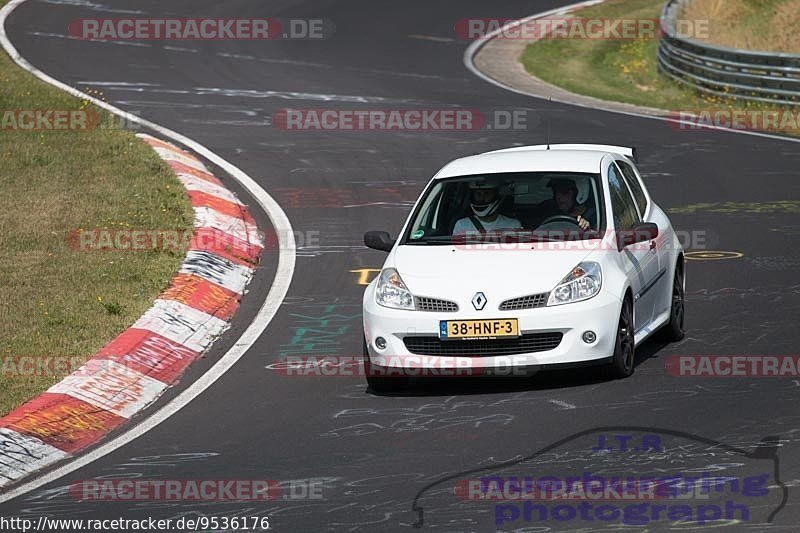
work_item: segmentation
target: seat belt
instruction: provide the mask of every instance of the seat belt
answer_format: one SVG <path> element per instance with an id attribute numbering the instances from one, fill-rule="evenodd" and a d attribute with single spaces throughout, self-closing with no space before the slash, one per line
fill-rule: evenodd
<path id="1" fill-rule="evenodd" d="M 472 222 L 474 226 L 480 233 L 484 234 L 486 233 L 486 229 L 485 228 L 475 216 L 474 215 L 469 217 L 470 221 Z"/>

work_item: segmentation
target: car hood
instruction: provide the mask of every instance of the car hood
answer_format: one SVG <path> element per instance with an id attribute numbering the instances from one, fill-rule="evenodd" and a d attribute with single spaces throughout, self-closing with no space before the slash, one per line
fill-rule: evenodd
<path id="1" fill-rule="evenodd" d="M 583 245 L 567 250 L 555 250 L 535 244 L 534 249 L 488 250 L 470 250 L 452 246 L 403 245 L 396 248 L 391 261 L 386 265 L 395 267 L 411 292 L 416 295 L 456 301 L 463 309 L 477 292 L 484 292 L 490 307 L 497 306 L 504 299 L 549 292 L 567 275 L 570 270 L 594 252 Z"/>

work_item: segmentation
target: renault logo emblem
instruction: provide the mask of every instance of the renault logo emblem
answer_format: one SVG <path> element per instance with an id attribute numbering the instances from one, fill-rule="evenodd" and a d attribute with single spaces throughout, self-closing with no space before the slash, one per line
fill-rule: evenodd
<path id="1" fill-rule="evenodd" d="M 487 298 L 485 296 L 483 292 L 477 292 L 473 297 L 471 301 L 475 309 L 479 311 L 484 309 L 487 302 Z"/>

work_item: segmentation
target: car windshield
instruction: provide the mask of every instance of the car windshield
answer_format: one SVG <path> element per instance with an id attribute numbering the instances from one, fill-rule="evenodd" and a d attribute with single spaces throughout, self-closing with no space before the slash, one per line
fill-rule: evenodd
<path id="1" fill-rule="evenodd" d="M 529 242 L 559 240 L 582 240 L 599 238 L 604 230 L 604 214 L 599 174 L 559 172 L 530 172 L 464 176 L 439 180 L 432 185 L 418 204 L 402 243 L 411 245 L 436 244 L 448 245 L 466 241 L 496 239 L 508 242 Z"/>

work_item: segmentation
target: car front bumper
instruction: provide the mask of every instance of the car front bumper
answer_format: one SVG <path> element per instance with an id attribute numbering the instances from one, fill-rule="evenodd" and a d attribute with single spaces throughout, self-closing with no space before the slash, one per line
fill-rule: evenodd
<path id="1" fill-rule="evenodd" d="M 514 311 L 482 310 L 462 309 L 457 312 L 430 312 L 399 310 L 382 307 L 375 302 L 372 284 L 365 293 L 363 311 L 364 331 L 369 358 L 373 367 L 391 369 L 500 369 L 508 370 L 557 366 L 577 366 L 604 363 L 613 356 L 621 304 L 619 299 L 603 291 L 592 299 L 572 304 Z M 517 317 L 521 335 L 544 333 L 560 333 L 564 336 L 555 348 L 544 351 L 509 355 L 461 356 L 449 349 L 447 355 L 412 353 L 403 341 L 407 337 L 438 337 L 440 320 L 500 319 Z M 581 338 L 585 331 L 593 331 L 596 335 L 595 342 L 587 343 Z M 380 337 L 386 340 L 386 347 L 378 350 L 375 340 Z M 440 341 L 457 345 L 462 340 Z"/>

